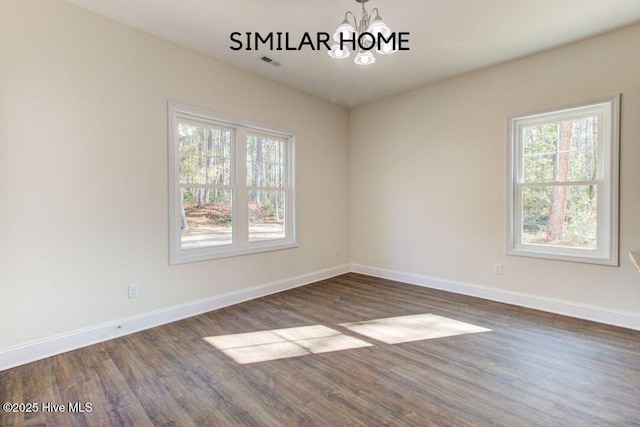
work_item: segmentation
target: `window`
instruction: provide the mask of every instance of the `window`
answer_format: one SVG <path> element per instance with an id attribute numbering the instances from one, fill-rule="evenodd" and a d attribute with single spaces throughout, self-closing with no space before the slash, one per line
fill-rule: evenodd
<path id="1" fill-rule="evenodd" d="M 295 247 L 295 230 L 293 176 L 293 135 L 220 115 L 169 102 L 169 139 L 170 263 L 174 264 Z"/>
<path id="2" fill-rule="evenodd" d="M 508 230 L 508 254 L 612 265 L 618 265 L 618 149 L 619 95 L 605 100 L 556 111 L 511 118 L 509 125 Z"/>

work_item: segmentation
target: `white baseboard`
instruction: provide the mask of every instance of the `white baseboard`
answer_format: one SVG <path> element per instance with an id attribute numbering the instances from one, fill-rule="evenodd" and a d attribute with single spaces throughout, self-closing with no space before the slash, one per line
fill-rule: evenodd
<path id="1" fill-rule="evenodd" d="M 85 328 L 5 348 L 0 350 L 0 371 L 118 337 L 257 298 L 316 282 L 350 272 L 354 272 L 420 286 L 452 292 L 539 310 L 632 329 L 640 331 L 640 315 L 635 313 L 620 311 L 562 300 L 509 291 L 461 282 L 360 265 L 353 264 L 340 266 L 257 286 L 242 290 L 178 305 Z"/>
<path id="2" fill-rule="evenodd" d="M 504 290 L 461 282 L 372 267 L 362 265 L 352 264 L 351 271 L 353 272 L 396 281 L 485 299 L 544 311 L 631 329 L 640 330 L 640 315 L 636 313 L 615 310 L 563 300 Z"/>
<path id="3" fill-rule="evenodd" d="M 298 287 L 350 272 L 350 265 L 343 265 L 249 288 L 213 297 L 203 299 L 129 317 L 25 343 L 0 350 L 0 371 L 83 347 L 193 316 L 271 294 Z"/>

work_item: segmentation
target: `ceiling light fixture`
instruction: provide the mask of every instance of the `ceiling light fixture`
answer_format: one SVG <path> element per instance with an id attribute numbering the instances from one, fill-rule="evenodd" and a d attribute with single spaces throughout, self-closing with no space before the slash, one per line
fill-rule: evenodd
<path id="1" fill-rule="evenodd" d="M 369 65 L 375 63 L 376 58 L 372 52 L 375 48 L 376 53 L 385 55 L 396 53 L 395 40 L 395 36 L 380 16 L 377 8 L 375 8 L 369 13 L 365 8 L 365 3 L 369 0 L 354 0 L 362 6 L 360 23 L 358 23 L 355 14 L 350 11 L 346 12 L 344 19 L 341 24 L 336 30 L 333 36 L 334 43 L 328 53 L 332 58 L 339 59 L 347 59 L 350 55 L 349 46 L 357 53 L 353 62 L 359 65 Z M 353 24 L 350 23 L 349 16 L 353 17 Z M 375 11 L 375 17 L 371 18 Z"/>

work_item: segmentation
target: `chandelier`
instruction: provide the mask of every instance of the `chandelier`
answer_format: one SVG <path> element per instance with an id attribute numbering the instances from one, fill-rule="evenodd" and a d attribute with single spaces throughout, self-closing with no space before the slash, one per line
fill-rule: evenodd
<path id="1" fill-rule="evenodd" d="M 344 20 L 336 30 L 333 36 L 334 43 L 328 53 L 332 58 L 339 59 L 344 59 L 349 58 L 350 54 L 349 46 L 355 51 L 357 51 L 354 62 L 359 65 L 369 65 L 375 63 L 376 59 L 372 51 L 375 50 L 376 53 L 386 55 L 395 53 L 395 39 L 390 37 L 392 34 L 391 30 L 382 19 L 377 8 L 375 8 L 369 13 L 365 8 L 365 3 L 369 0 L 354 0 L 362 5 L 360 22 L 358 23 L 355 14 L 350 11 L 346 12 Z M 353 20 L 353 26 L 349 20 L 350 16 Z M 372 16 L 375 11 L 375 16 L 372 21 Z"/>

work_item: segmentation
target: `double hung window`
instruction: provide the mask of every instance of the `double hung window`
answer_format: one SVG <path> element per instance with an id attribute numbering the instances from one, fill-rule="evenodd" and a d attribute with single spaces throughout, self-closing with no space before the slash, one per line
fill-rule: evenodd
<path id="1" fill-rule="evenodd" d="M 295 247 L 295 232 L 293 170 L 293 135 L 189 107 L 169 102 L 170 260 L 173 264 Z"/>
<path id="2" fill-rule="evenodd" d="M 518 117 L 510 119 L 510 141 L 508 189 L 508 254 L 612 265 L 618 265 L 618 120 L 619 96 L 609 99 L 565 109 Z"/>

